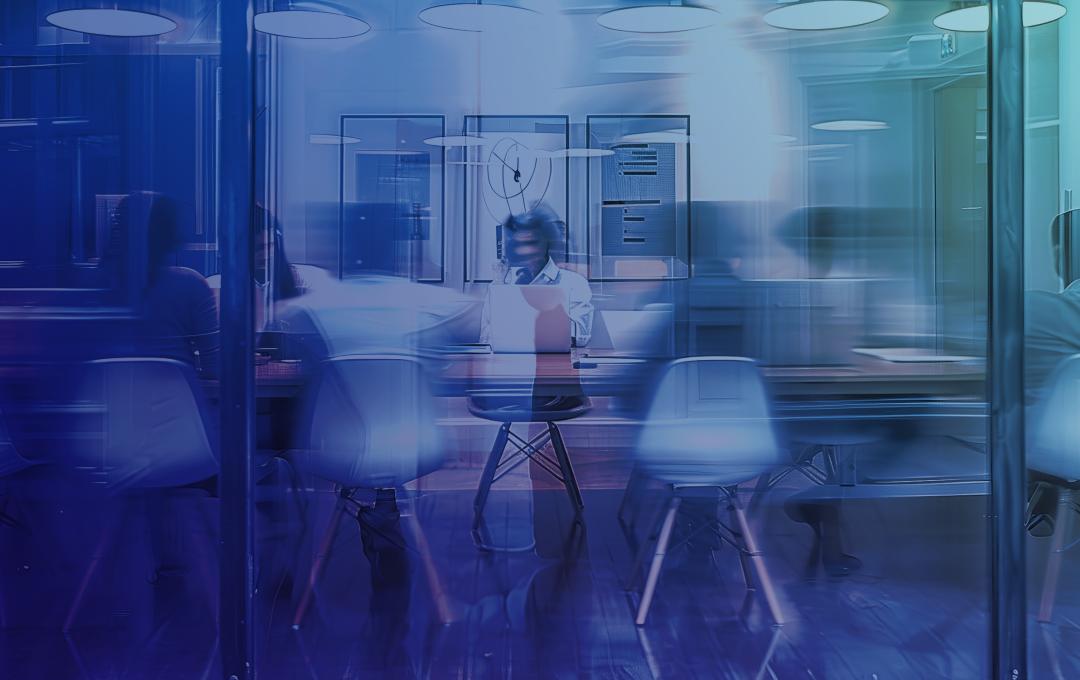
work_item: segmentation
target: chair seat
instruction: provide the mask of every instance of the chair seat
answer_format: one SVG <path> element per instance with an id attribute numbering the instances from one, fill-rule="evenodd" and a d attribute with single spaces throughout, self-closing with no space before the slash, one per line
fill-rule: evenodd
<path id="1" fill-rule="evenodd" d="M 757 477 L 774 469 L 774 465 L 749 462 L 743 463 L 719 464 L 714 463 L 657 465 L 647 466 L 646 471 L 649 477 L 662 483 L 669 484 L 677 489 L 725 487 L 738 484 Z"/>
<path id="2" fill-rule="evenodd" d="M 471 414 L 482 419 L 505 423 L 522 422 L 555 422 L 569 420 L 588 413 L 592 407 L 590 399 L 584 396 L 548 397 L 549 398 L 528 396 L 481 396 L 469 397 L 468 408 Z"/>

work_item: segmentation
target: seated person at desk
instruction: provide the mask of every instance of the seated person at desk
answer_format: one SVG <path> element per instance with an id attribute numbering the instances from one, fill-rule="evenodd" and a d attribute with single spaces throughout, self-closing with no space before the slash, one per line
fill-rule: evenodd
<path id="1" fill-rule="evenodd" d="M 110 256 L 121 280 L 113 283 L 127 286 L 127 263 L 126 244 L 134 230 L 146 224 L 146 268 L 137 331 L 140 354 L 174 359 L 190 364 L 198 370 L 201 378 L 217 377 L 220 346 L 217 306 L 212 290 L 201 274 L 189 268 L 170 265 L 170 259 L 182 244 L 177 204 L 171 199 L 158 194 L 144 192 L 133 194 L 122 201 L 116 209 L 110 245 Z"/>
<path id="2" fill-rule="evenodd" d="M 1065 238 L 1065 229 L 1071 230 L 1072 221 L 1079 211 L 1071 211 L 1055 217 L 1051 225 L 1052 258 L 1056 272 L 1066 287 L 1059 293 L 1041 290 L 1027 291 L 1025 297 L 1025 402 L 1029 409 L 1039 403 L 1047 386 L 1048 380 L 1060 361 L 1080 352 L 1080 269 L 1071 253 L 1064 254 L 1068 261 L 1063 272 L 1062 244 L 1069 241 Z M 1032 511 L 1028 529 L 1033 535 L 1043 537 L 1053 535 L 1057 496 L 1056 489 L 1048 488 L 1041 495 Z"/>
<path id="3" fill-rule="evenodd" d="M 256 205 L 254 219 L 252 224 L 255 247 L 254 269 L 256 301 L 255 308 L 256 330 L 260 332 L 266 330 L 269 323 L 268 315 L 272 313 L 274 306 L 300 296 L 303 283 L 295 268 L 291 265 L 285 254 L 283 232 L 279 222 L 260 205 Z"/>
<path id="4" fill-rule="evenodd" d="M 551 209 L 541 203 L 525 214 L 508 217 L 501 226 L 506 244 L 507 260 L 510 268 L 493 285 L 507 284 L 556 286 L 566 290 L 569 305 L 568 312 L 571 324 L 571 336 L 574 346 L 581 347 L 587 344 L 591 335 L 593 311 L 589 283 L 579 274 L 559 267 L 550 255 L 554 245 L 561 240 L 560 222 Z M 482 314 L 480 343 L 489 343 L 492 320 L 490 299 L 486 298 Z"/>
<path id="5" fill-rule="evenodd" d="M 592 330 L 593 307 L 591 303 L 591 291 L 587 281 L 580 274 L 558 267 L 550 254 L 554 247 L 561 239 L 560 223 L 551 209 L 543 205 L 537 205 L 526 214 L 508 217 L 502 226 L 509 269 L 493 285 L 558 286 L 566 291 L 570 324 L 570 336 L 574 346 L 581 347 L 588 343 Z M 571 402 L 584 397 L 579 387 L 560 396 L 536 393 L 535 386 L 531 395 L 531 408 L 535 410 L 567 407 Z M 481 343 L 490 343 L 492 324 L 505 323 L 506 319 L 493 319 L 490 293 L 485 299 L 481 322 Z M 520 398 L 500 396 L 496 397 L 474 395 L 473 399 L 484 408 L 495 408 L 502 404 L 521 407 Z"/>

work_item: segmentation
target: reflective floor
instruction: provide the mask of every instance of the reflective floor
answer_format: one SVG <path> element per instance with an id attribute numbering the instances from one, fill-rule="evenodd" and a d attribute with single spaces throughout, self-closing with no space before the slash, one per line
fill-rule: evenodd
<path id="1" fill-rule="evenodd" d="M 828 576 L 815 558 L 812 532 L 788 518 L 781 503 L 798 485 L 777 487 L 755 503 L 749 515 L 781 597 L 787 625 L 774 628 L 761 598 L 746 590 L 735 550 L 697 535 L 668 556 L 648 623 L 634 626 L 635 597 L 624 586 L 663 495 L 656 489 L 639 498 L 634 527 L 615 519 L 628 471 L 601 454 L 576 456 L 586 502 L 585 529 L 575 522 L 566 495 L 527 471 L 491 496 L 484 537 L 496 550 L 478 551 L 471 533 L 473 469 L 442 470 L 396 502 L 384 497 L 357 517 L 344 516 L 326 551 L 320 546 L 338 499 L 330 489 L 312 488 L 295 497 L 264 498 L 259 511 L 259 614 L 260 678 L 454 677 L 601 678 L 709 677 L 754 678 L 987 677 L 986 545 L 970 531 L 985 515 L 985 497 L 851 501 L 844 507 L 846 549 L 861 558 L 862 569 L 847 577 Z M 4 580 L 14 586 L 3 593 L 0 678 L 195 678 L 220 676 L 215 625 L 217 500 L 195 489 L 164 501 L 134 498 L 104 502 L 72 497 L 69 503 L 35 504 L 32 499 L 8 499 L 5 509 L 18 526 L 1 527 Z M 1080 615 L 1080 591 L 1065 577 L 1051 624 L 1031 626 L 1034 677 L 1077 677 L 1080 672 Z M 326 555 L 313 596 L 296 626 L 306 578 L 317 555 Z M 1049 539 L 1030 539 L 1032 584 L 1038 585 Z M 1068 553 L 1064 573 L 1075 567 L 1079 553 Z M 692 527 L 679 525 L 676 536 L 692 534 Z"/>

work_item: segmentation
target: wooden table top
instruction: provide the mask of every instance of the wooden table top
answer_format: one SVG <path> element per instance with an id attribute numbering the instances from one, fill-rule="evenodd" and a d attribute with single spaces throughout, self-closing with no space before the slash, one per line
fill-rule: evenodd
<path id="1" fill-rule="evenodd" d="M 555 391 L 584 389 L 587 394 L 609 396 L 638 392 L 652 380 L 652 374 L 664 362 L 628 358 L 586 349 L 567 354 L 518 355 L 485 353 L 447 354 L 431 360 L 430 364 L 437 393 L 448 396 L 486 389 L 527 389 L 540 386 Z M 982 397 L 985 374 L 982 365 L 954 363 L 914 362 L 899 363 L 853 354 L 848 365 L 795 367 L 766 366 L 761 368 L 777 398 L 863 396 L 881 396 Z M 300 363 L 275 361 L 255 366 L 259 397 L 292 397 L 304 384 L 305 376 Z"/>

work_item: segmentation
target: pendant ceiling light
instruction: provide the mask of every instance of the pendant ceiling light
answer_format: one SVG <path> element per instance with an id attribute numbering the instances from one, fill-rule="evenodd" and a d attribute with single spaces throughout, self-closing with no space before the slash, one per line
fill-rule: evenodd
<path id="1" fill-rule="evenodd" d="M 881 130 L 888 129 L 889 125 L 885 121 L 875 120 L 849 119 L 819 122 L 811 125 L 813 129 L 825 131 L 860 131 Z"/>
<path id="2" fill-rule="evenodd" d="M 365 21 L 342 14 L 330 12 L 302 10 L 281 10 L 260 13 L 255 16 L 254 21 L 255 28 L 260 32 L 281 37 L 305 39 L 338 39 L 362 36 L 372 28 Z"/>
<path id="3" fill-rule="evenodd" d="M 319 145 L 331 145 L 354 144 L 358 143 L 362 140 L 356 137 L 344 135 L 323 133 L 313 133 L 309 135 L 309 143 Z"/>
<path id="4" fill-rule="evenodd" d="M 423 140 L 425 144 L 434 146 L 453 147 L 469 147 L 482 146 L 488 142 L 484 137 L 469 135 L 457 135 L 453 136 L 440 136 L 428 138 Z"/>
<path id="5" fill-rule="evenodd" d="M 177 27 L 176 22 L 162 15 L 147 12 L 105 8 L 88 8 L 63 10 L 51 13 L 45 17 L 48 23 L 61 29 L 95 35 L 118 37 L 145 37 L 156 36 L 171 32 Z"/>
<path id="6" fill-rule="evenodd" d="M 418 17 L 423 22 L 436 27 L 452 30 L 474 32 L 495 31 L 518 28 L 538 13 L 534 11 L 520 6 L 491 3 L 478 0 L 474 2 L 458 2 L 431 6 L 419 12 Z"/>
<path id="7" fill-rule="evenodd" d="M 617 31 L 643 33 L 663 33 L 684 32 L 706 28 L 715 24 L 719 16 L 718 12 L 709 8 L 685 4 L 681 2 L 672 2 L 668 4 L 655 4 L 618 8 L 599 15 L 596 21 L 603 27 Z"/>
<path id="8" fill-rule="evenodd" d="M 936 17 L 933 22 L 936 27 L 945 30 L 961 32 L 984 32 L 989 29 L 990 17 L 989 8 L 985 3 L 960 7 L 944 13 Z M 1056 21 L 1065 15 L 1067 10 L 1064 6 L 1051 2 L 1029 0 L 1022 3 L 1022 23 L 1024 27 L 1028 28 Z"/>
<path id="9" fill-rule="evenodd" d="M 763 18 L 767 24 L 776 28 L 791 30 L 827 30 L 854 27 L 871 23 L 880 20 L 889 14 L 889 8 L 884 5 L 866 0 L 811 0 L 809 1 L 786 5 L 768 12 Z"/>
<path id="10" fill-rule="evenodd" d="M 656 144 L 660 143 L 683 144 L 687 144 L 693 141 L 688 132 L 684 129 L 672 129 L 659 131 L 634 133 L 625 135 L 618 139 L 619 143 L 647 143 Z"/>
<path id="11" fill-rule="evenodd" d="M 614 155 L 614 151 L 609 149 L 593 148 L 564 148 L 552 151 L 545 152 L 544 155 L 551 158 L 594 158 Z"/>
<path id="12" fill-rule="evenodd" d="M 254 18 L 254 27 L 259 32 L 280 37 L 304 39 L 340 39 L 357 37 L 365 34 L 371 30 L 370 24 L 358 18 L 336 11 L 301 9 L 295 9 L 290 1 L 288 8 L 257 13 Z"/>

